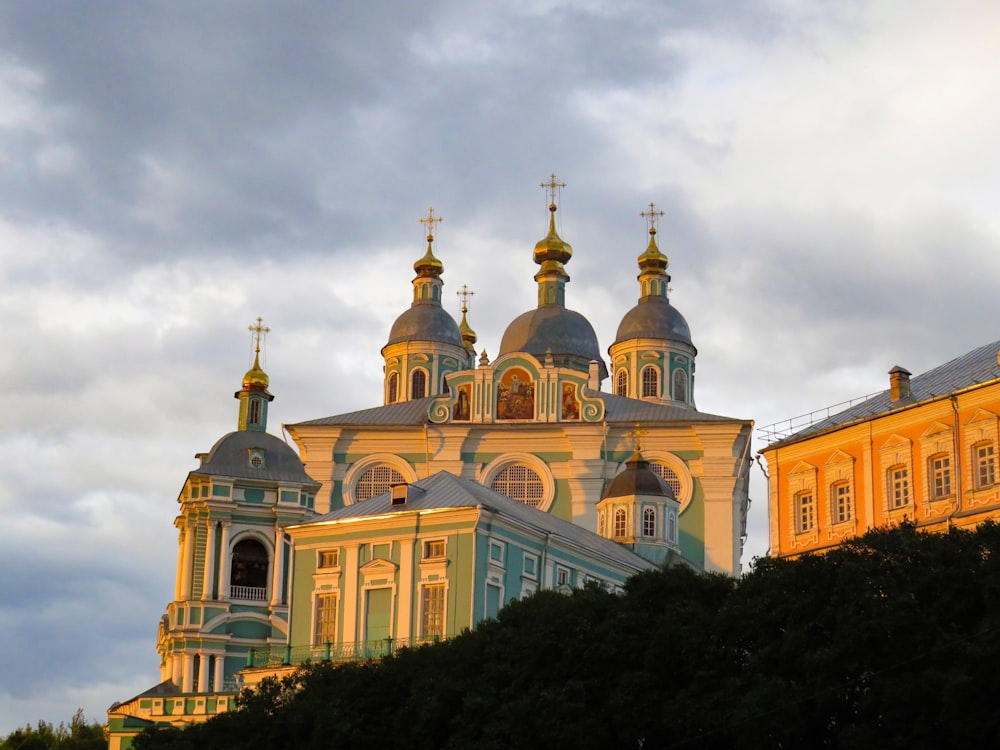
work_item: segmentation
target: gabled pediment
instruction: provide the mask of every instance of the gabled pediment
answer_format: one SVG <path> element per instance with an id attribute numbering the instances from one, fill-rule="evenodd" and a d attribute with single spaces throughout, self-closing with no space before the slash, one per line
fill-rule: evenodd
<path id="1" fill-rule="evenodd" d="M 977 411 L 970 417 L 966 423 L 966 425 L 971 425 L 983 422 L 989 423 L 990 422 L 995 422 L 998 418 L 996 414 L 986 409 L 977 409 Z"/>
<path id="2" fill-rule="evenodd" d="M 800 461 L 793 468 L 789 473 L 790 475 L 814 473 L 817 471 L 817 467 L 806 462 Z"/>
<path id="3" fill-rule="evenodd" d="M 375 577 L 383 575 L 386 576 L 393 576 L 399 567 L 391 561 L 382 559 L 375 559 L 366 563 L 360 567 L 360 571 L 363 575 Z"/>
<path id="4" fill-rule="evenodd" d="M 827 460 L 824 465 L 828 466 L 848 462 L 854 462 L 854 457 L 840 449 L 836 449 Z"/>
<path id="5" fill-rule="evenodd" d="M 913 444 L 911 440 L 898 434 L 893 434 L 884 442 L 880 449 L 880 450 L 903 449 L 907 448 Z"/>
<path id="6" fill-rule="evenodd" d="M 935 421 L 922 433 L 921 438 L 929 438 L 952 432 L 952 427 L 939 421 Z"/>

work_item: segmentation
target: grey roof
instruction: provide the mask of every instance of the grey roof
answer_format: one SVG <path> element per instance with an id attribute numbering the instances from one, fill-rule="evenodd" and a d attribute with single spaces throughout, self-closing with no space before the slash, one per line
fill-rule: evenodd
<path id="1" fill-rule="evenodd" d="M 649 468 L 649 462 L 637 454 L 626 462 L 626 469 L 615 476 L 607 490 L 603 493 L 603 498 L 625 497 L 635 495 L 640 495 L 666 497 L 676 500 L 676 496 L 672 488 L 656 473 Z"/>
<path id="2" fill-rule="evenodd" d="M 189 473 L 198 476 L 213 476 L 274 482 L 291 482 L 313 485 L 318 488 L 320 484 L 307 475 L 297 453 L 288 445 L 278 438 L 266 432 L 243 430 L 230 433 L 219 439 L 206 456 L 202 465 Z M 249 465 L 248 451 L 253 448 L 264 450 L 264 468 L 256 469 Z"/>
<path id="3" fill-rule="evenodd" d="M 632 339 L 645 338 L 675 341 L 693 345 L 688 323 L 677 309 L 673 307 L 665 297 L 655 296 L 648 296 L 640 299 L 637 305 L 627 312 L 618 327 L 615 344 Z"/>
<path id="4" fill-rule="evenodd" d="M 947 395 L 960 390 L 1000 378 L 1000 364 L 998 360 L 1000 340 L 979 347 L 948 362 L 909 379 L 912 398 L 892 402 L 889 388 L 859 403 L 809 426 L 784 439 L 774 442 L 771 446 L 793 443 L 804 438 L 858 421 L 864 420 Z"/>
<path id="5" fill-rule="evenodd" d="M 646 401 L 605 393 L 599 393 L 605 404 L 605 418 L 607 422 L 651 423 L 674 422 L 705 422 L 744 421 L 734 418 L 706 413 L 685 406 Z M 587 391 L 585 395 L 590 396 L 594 395 L 594 391 Z"/>
<path id="6" fill-rule="evenodd" d="M 398 317 L 391 328 L 387 345 L 405 341 L 422 341 L 447 343 L 465 348 L 458 325 L 452 316 L 436 302 L 423 301 L 415 303 Z"/>
<path id="7" fill-rule="evenodd" d="M 411 485 L 425 491 L 417 497 L 409 499 L 405 505 L 391 506 L 391 492 L 333 511 L 301 525 L 306 526 L 349 519 L 433 510 L 478 507 L 506 516 L 535 529 L 567 540 L 579 546 L 590 549 L 622 565 L 641 570 L 653 567 L 651 563 L 623 546 L 571 522 L 556 517 L 498 493 L 472 480 L 459 477 L 443 470 Z"/>
<path id="8" fill-rule="evenodd" d="M 607 377 L 606 366 L 601 356 L 597 336 L 588 320 L 582 314 L 558 305 L 544 305 L 520 315 L 509 324 L 502 338 L 498 357 L 508 353 L 526 352 L 543 361 L 550 351 L 556 366 L 566 366 L 587 371 L 592 360 L 600 364 L 601 377 Z"/>
<path id="9" fill-rule="evenodd" d="M 585 395 L 592 398 L 596 396 L 605 402 L 605 420 L 611 423 L 621 423 L 706 422 L 734 421 L 733 418 L 705 413 L 688 407 L 644 401 L 601 392 L 586 390 Z M 419 399 L 291 424 L 287 427 L 310 426 L 409 426 L 429 424 L 428 413 L 431 404 L 437 397 Z M 505 423 L 492 422 L 487 424 L 491 429 L 504 428 Z M 457 424 L 477 426 L 481 423 L 462 422 Z M 516 427 L 522 427 L 524 423 L 517 423 Z M 564 423 L 565 424 L 580 424 L 580 422 Z"/>

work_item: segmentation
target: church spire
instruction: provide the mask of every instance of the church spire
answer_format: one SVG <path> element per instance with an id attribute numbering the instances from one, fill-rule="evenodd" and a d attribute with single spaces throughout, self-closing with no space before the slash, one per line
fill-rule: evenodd
<path id="1" fill-rule="evenodd" d="M 565 307 L 565 285 L 570 279 L 563 265 L 572 258 L 572 247 L 560 238 L 556 230 L 555 216 L 559 191 L 567 185 L 557 180 L 553 173 L 548 181 L 539 184 L 549 192 L 549 206 L 550 218 L 548 235 L 537 243 L 534 250 L 534 260 L 541 268 L 534 278 L 538 284 L 538 307 L 552 305 Z"/>
<path id="2" fill-rule="evenodd" d="M 656 209 L 655 204 L 651 202 L 647 211 L 643 211 L 639 214 L 645 218 L 648 224 L 649 242 L 647 247 L 637 260 L 640 271 L 638 278 L 640 285 L 640 298 L 656 296 L 668 298 L 670 276 L 667 270 L 669 263 L 668 257 L 659 250 L 656 241 L 657 226 L 658 219 L 664 215 L 664 211 Z"/>
<path id="3" fill-rule="evenodd" d="M 254 346 L 254 364 L 243 377 L 242 389 L 233 395 L 240 401 L 238 430 L 265 432 L 266 428 L 267 405 L 275 397 L 268 392 L 269 378 L 260 365 L 259 358 L 262 340 L 266 334 L 270 332 L 270 328 L 262 324 L 262 317 L 257 317 L 256 324 L 248 327 L 253 336 Z"/>

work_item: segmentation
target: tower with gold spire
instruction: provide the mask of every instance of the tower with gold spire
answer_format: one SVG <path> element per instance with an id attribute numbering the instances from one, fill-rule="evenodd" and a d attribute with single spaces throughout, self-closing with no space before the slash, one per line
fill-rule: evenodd
<path id="1" fill-rule="evenodd" d="M 388 341 L 382 349 L 384 361 L 384 404 L 390 404 L 436 396 L 448 391 L 446 377 L 450 373 L 473 366 L 474 360 L 467 347 L 467 338 L 454 319 L 442 306 L 442 283 L 443 263 L 433 254 L 434 226 L 444 220 L 430 208 L 426 217 L 419 220 L 427 227 L 427 248 L 425 254 L 414 263 L 413 298 L 410 308 L 397 318 L 391 329 Z M 463 324 L 470 330 L 463 311 Z"/>
<path id="2" fill-rule="evenodd" d="M 266 432 L 268 405 L 275 397 L 268 392 L 269 378 L 260 365 L 261 340 L 271 330 L 263 325 L 262 318 L 258 317 L 255 324 L 248 328 L 254 336 L 254 363 L 244 376 L 241 389 L 233 395 L 240 401 L 238 429 L 259 432 Z"/>
<path id="3" fill-rule="evenodd" d="M 696 349 L 693 344 L 689 327 L 681 313 L 669 303 L 670 277 L 668 271 L 669 259 L 659 249 L 656 241 L 657 221 L 663 214 L 651 202 L 648 209 L 639 214 L 647 220 L 649 239 L 647 247 L 638 257 L 640 294 L 638 302 L 621 320 L 614 343 L 609 348 L 612 370 L 613 391 L 616 395 L 663 403 L 670 403 L 694 408 L 695 403 L 693 392 Z"/>

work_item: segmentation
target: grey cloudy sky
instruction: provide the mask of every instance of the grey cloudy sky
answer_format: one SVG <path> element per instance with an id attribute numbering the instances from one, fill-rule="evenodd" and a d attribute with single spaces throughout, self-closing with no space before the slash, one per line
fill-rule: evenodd
<path id="1" fill-rule="evenodd" d="M 1000 266 L 999 5 L 988 0 L 681 2 L 578 0 L 299 2 L 16 1 L 0 4 L 0 308 L 2 312 L 0 530 L 0 736 L 29 721 L 68 719 L 79 706 L 91 717 L 157 682 L 156 625 L 173 593 L 176 498 L 194 458 L 237 422 L 233 393 L 250 361 L 247 325 L 260 314 L 271 328 L 266 365 L 275 395 L 271 427 L 375 405 L 381 401 L 381 348 L 392 321 L 410 303 L 412 263 L 425 250 L 419 219 L 431 205 L 445 218 L 434 247 L 445 264 L 446 301 L 463 282 L 475 290 L 469 319 L 492 356 L 508 321 L 536 303 L 531 250 L 546 228 L 545 196 L 537 185 L 553 171 L 565 181 L 559 231 L 575 250 L 566 302 L 590 318 L 605 349 L 637 294 L 635 259 L 647 242 L 640 211 L 652 200 L 665 212 L 658 237 L 671 262 L 674 303 L 687 317 L 698 349 L 698 408 L 766 424 L 887 387 L 887 371 L 898 363 L 916 373 L 999 337 L 994 319 Z M 757 472 L 746 562 L 767 550 L 765 482 Z"/>

